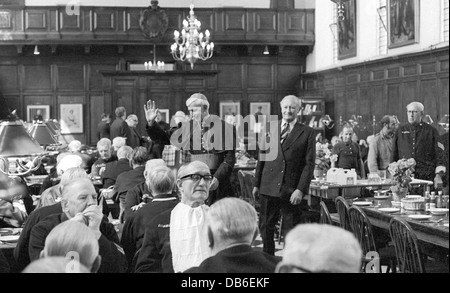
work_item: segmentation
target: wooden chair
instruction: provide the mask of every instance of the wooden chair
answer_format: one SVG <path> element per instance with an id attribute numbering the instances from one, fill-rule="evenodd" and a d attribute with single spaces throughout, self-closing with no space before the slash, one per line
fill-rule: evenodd
<path id="1" fill-rule="evenodd" d="M 364 266 L 373 259 L 369 258 L 366 258 L 369 252 L 377 252 L 379 256 L 380 260 L 380 265 L 388 266 L 386 272 L 392 271 L 394 274 L 396 271 L 396 257 L 395 250 L 392 246 L 379 249 L 377 248 L 373 234 L 373 229 L 371 224 L 367 216 L 361 208 L 357 206 L 351 206 L 348 210 L 348 214 L 350 222 L 350 227 L 351 231 L 360 243 L 362 249 L 363 255 L 363 264 Z M 381 273 L 381 267 L 380 270 Z"/>
<path id="2" fill-rule="evenodd" d="M 333 223 L 328 209 L 325 203 L 326 202 L 320 201 L 320 221 L 318 221 L 322 224 L 326 224 L 333 225 Z"/>
<path id="3" fill-rule="evenodd" d="M 414 232 L 410 226 L 404 219 L 398 218 L 394 218 L 390 220 L 389 228 L 389 232 L 394 243 L 399 270 L 404 273 L 425 273 L 424 259 L 419 246 L 417 237 Z"/>
<path id="4" fill-rule="evenodd" d="M 351 230 L 349 218 L 348 213 L 349 205 L 345 199 L 344 197 L 338 196 L 335 200 L 336 207 L 339 217 L 340 226 L 344 229 L 351 232 Z"/>

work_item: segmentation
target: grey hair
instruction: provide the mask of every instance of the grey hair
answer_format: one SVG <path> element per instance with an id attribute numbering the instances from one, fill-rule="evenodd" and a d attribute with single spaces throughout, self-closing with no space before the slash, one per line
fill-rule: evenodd
<path id="1" fill-rule="evenodd" d="M 49 256 L 67 256 L 70 252 L 75 253 L 78 255 L 80 263 L 91 269 L 99 253 L 99 246 L 97 238 L 92 230 L 84 224 L 80 223 L 80 222 L 68 220 L 59 224 L 52 229 L 45 240 L 44 252 L 46 257 Z"/>
<path id="2" fill-rule="evenodd" d="M 294 95 L 289 95 L 285 96 L 280 102 L 280 105 L 288 100 L 294 100 L 296 105 L 299 107 L 300 107 L 300 99 Z"/>
<path id="3" fill-rule="evenodd" d="M 254 207 L 245 201 L 237 198 L 233 198 L 224 198 L 214 203 L 209 209 L 206 216 L 209 226 L 214 235 L 215 235 L 221 239 L 230 239 L 242 241 L 251 241 L 258 230 L 257 217 L 257 213 Z"/>
<path id="4" fill-rule="evenodd" d="M 417 109 L 422 112 L 424 112 L 424 105 L 422 103 L 418 102 L 413 102 L 409 103 L 406 107 L 407 109 L 413 107 L 411 108 Z"/>
<path id="5" fill-rule="evenodd" d="M 160 166 L 150 172 L 149 176 L 149 186 L 151 190 L 154 195 L 161 194 L 165 194 L 172 193 L 175 187 L 176 181 L 175 175 L 171 169 L 165 166 Z"/>
<path id="6" fill-rule="evenodd" d="M 85 170 L 82 168 L 78 167 L 75 167 L 67 169 L 63 174 L 62 173 L 60 184 L 62 186 L 67 185 L 67 184 L 75 179 L 79 179 L 84 178 L 88 179 L 89 177 Z"/>
<path id="7" fill-rule="evenodd" d="M 111 146 L 112 144 L 110 139 L 106 138 L 104 138 L 100 139 L 97 143 L 97 148 L 99 148 L 99 146 L 105 146 L 109 148 L 111 148 Z"/>
<path id="8" fill-rule="evenodd" d="M 127 158 L 128 160 L 131 154 L 133 149 L 129 146 L 123 145 L 125 146 L 121 146 L 117 151 L 117 155 L 118 159 Z"/>

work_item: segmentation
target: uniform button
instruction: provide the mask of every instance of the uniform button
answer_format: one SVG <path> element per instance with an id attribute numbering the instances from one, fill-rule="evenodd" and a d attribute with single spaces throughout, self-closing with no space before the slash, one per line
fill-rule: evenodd
<path id="1" fill-rule="evenodd" d="M 280 186 L 280 183 L 276 184 L 279 186 Z"/>
<path id="2" fill-rule="evenodd" d="M 281 171 L 282 174 L 284 171 Z"/>

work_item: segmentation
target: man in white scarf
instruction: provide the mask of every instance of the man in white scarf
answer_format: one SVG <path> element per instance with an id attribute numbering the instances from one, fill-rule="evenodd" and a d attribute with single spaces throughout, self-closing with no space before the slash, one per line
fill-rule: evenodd
<path id="1" fill-rule="evenodd" d="M 213 177 L 210 173 L 209 167 L 205 163 L 198 161 L 194 161 L 186 165 L 181 167 L 178 172 L 178 178 L 177 183 L 181 196 L 181 200 L 172 211 L 170 217 L 170 246 L 172 254 L 172 261 L 174 272 L 181 272 L 193 266 L 197 266 L 205 259 L 210 256 L 210 251 L 207 234 L 207 226 L 205 222 L 205 216 L 208 206 L 204 203 L 208 196 L 210 187 Z"/>

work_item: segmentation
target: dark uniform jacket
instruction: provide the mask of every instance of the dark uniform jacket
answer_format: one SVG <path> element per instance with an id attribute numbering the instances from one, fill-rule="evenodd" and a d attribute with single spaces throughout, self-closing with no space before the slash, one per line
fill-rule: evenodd
<path id="1" fill-rule="evenodd" d="M 104 173 L 101 175 L 103 183 L 103 188 L 107 188 L 115 184 L 118 176 L 119 174 L 132 170 L 132 168 L 128 159 L 124 158 L 115 161 L 107 163 L 106 164 Z"/>
<path id="2" fill-rule="evenodd" d="M 98 240 L 99 246 L 99 254 L 101 257 L 101 265 L 98 272 L 101 273 L 122 273 L 126 271 L 127 267 L 125 256 L 122 249 L 119 245 L 119 239 L 113 225 L 109 223 L 106 217 L 104 217 L 100 226 L 100 231 L 102 234 Z M 49 216 L 35 225 L 31 232 L 29 244 L 29 253 L 31 261 L 38 259 L 45 245 L 45 239 L 53 228 L 68 219 L 65 213 L 61 213 Z"/>
<path id="3" fill-rule="evenodd" d="M 62 213 L 61 201 L 52 205 L 42 207 L 33 211 L 29 216 L 26 221 L 23 228 L 14 251 L 14 257 L 16 261 L 17 265 L 17 269 L 20 271 L 24 269 L 30 262 L 29 251 L 29 243 L 31 231 L 34 226 L 43 219 L 50 215 Z"/>
<path id="4" fill-rule="evenodd" d="M 151 201 L 153 197 L 153 196 L 147 185 L 145 181 L 144 181 L 132 188 L 126 193 L 125 202 L 124 219 L 126 220 L 135 213 L 131 210 L 132 207 L 137 205 L 143 202 L 143 198 L 146 194 L 149 198 L 144 201 L 152 202 Z"/>
<path id="5" fill-rule="evenodd" d="M 166 195 L 159 195 L 151 202 L 146 204 L 132 215 L 127 218 L 124 225 L 122 233 L 121 243 L 127 257 L 129 267 L 131 267 L 133 258 L 134 258 L 136 252 L 141 248 L 146 228 L 150 225 L 152 219 L 166 210 L 172 210 L 179 202 L 178 198 L 172 194 L 168 194 Z"/>
<path id="6" fill-rule="evenodd" d="M 416 179 L 433 180 L 435 176 L 435 170 L 437 162 L 437 152 L 438 132 L 434 127 L 426 123 L 422 122 L 416 125 L 408 123 L 400 126 L 395 133 L 393 140 L 393 152 L 392 161 L 397 161 L 403 158 L 407 159 L 410 158 L 414 158 L 416 162 L 415 170 L 414 174 Z"/>
<path id="7" fill-rule="evenodd" d="M 313 176 L 315 165 L 315 133 L 313 129 L 297 122 L 281 146 L 278 138 L 270 138 L 273 139 L 278 139 L 277 154 L 276 158 L 271 161 L 265 161 L 259 160 L 255 172 L 254 186 L 259 188 L 259 193 L 265 195 L 282 198 L 288 200 L 295 189 L 299 189 L 304 194 L 308 194 L 309 190 L 309 186 Z M 279 133 L 281 133 L 281 121 L 278 122 Z"/>
<path id="8" fill-rule="evenodd" d="M 185 273 L 274 273 L 277 263 L 281 261 L 281 257 L 273 256 L 253 248 L 249 245 L 243 244 L 230 247 L 219 252 L 217 254 L 206 259 L 197 267 L 193 267 L 183 272 Z"/>
<path id="9" fill-rule="evenodd" d="M 170 219 L 172 208 L 154 217 L 145 231 L 141 249 L 138 255 L 135 270 L 136 273 L 174 273 L 172 261 L 172 256 L 170 246 Z"/>

